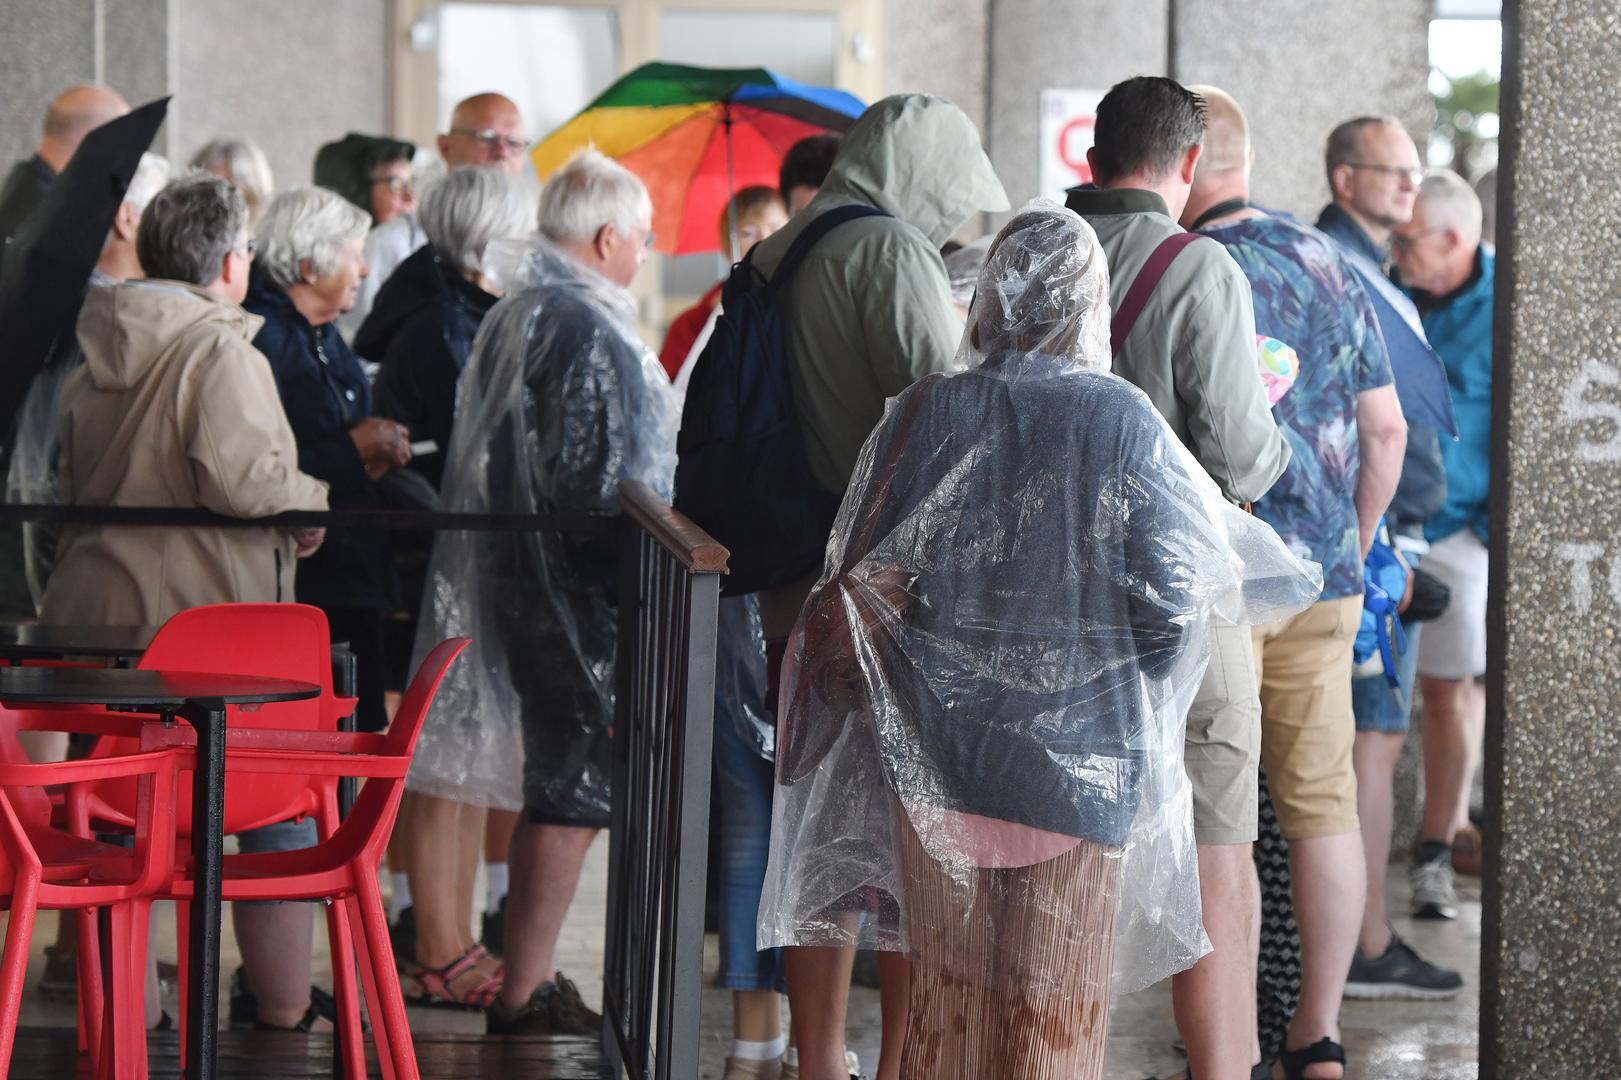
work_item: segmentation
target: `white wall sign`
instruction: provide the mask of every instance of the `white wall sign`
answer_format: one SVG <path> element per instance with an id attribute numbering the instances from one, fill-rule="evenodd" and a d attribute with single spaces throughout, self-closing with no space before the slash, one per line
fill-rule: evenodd
<path id="1" fill-rule="evenodd" d="M 1096 108 L 1107 91 L 1100 89 L 1047 89 L 1042 92 L 1040 104 L 1040 192 L 1058 198 L 1066 188 L 1092 181 L 1086 158 L 1086 151 L 1092 147 Z"/>

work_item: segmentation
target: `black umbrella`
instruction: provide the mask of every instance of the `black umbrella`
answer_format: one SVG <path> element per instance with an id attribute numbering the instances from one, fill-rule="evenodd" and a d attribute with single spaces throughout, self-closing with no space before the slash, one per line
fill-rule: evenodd
<path id="1" fill-rule="evenodd" d="M 164 119 L 169 99 L 165 96 L 95 129 L 85 137 L 62 173 L 5 248 L 0 267 L 0 434 L 0 447 L 9 446 L 15 415 L 35 374 L 42 368 L 60 335 L 73 332 L 90 277 L 143 152 L 147 151 Z"/>

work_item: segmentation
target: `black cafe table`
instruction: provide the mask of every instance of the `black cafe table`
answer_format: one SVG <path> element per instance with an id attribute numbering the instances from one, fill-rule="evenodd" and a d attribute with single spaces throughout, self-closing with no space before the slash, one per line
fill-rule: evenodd
<path id="1" fill-rule="evenodd" d="M 53 626 L 31 624 L 0 626 L 0 661 L 57 660 L 67 657 L 82 657 L 102 659 L 115 664 L 137 661 L 149 645 L 158 629 L 152 626 Z"/>
<path id="2" fill-rule="evenodd" d="M 296 681 L 240 676 L 131 669 L 0 666 L 0 703 L 7 705 L 103 705 L 122 711 L 156 714 L 168 720 L 178 716 L 196 729 L 197 745 L 193 785 L 193 853 L 196 879 L 189 934 L 189 991 L 187 1009 L 186 1075 L 193 1080 L 211 1080 L 216 1075 L 222 859 L 227 706 L 307 700 L 321 693 L 317 685 Z"/>

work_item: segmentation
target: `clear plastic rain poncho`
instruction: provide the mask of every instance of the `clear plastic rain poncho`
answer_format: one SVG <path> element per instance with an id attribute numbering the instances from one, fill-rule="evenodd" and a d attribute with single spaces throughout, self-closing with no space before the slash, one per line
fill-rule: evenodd
<path id="1" fill-rule="evenodd" d="M 426 795 L 515 810 L 539 789 L 549 810 L 605 819 L 611 799 L 607 731 L 612 718 L 618 559 L 613 535 L 582 539 L 550 531 L 442 531 L 433 548 L 415 650 L 418 659 L 446 636 L 469 635 L 474 644 L 446 676 L 420 738 L 407 786 Z M 541 238 L 492 252 L 492 266 L 506 295 L 484 320 L 458 387 L 455 423 L 441 489 L 446 511 L 472 513 L 616 513 L 618 482 L 639 479 L 667 499 L 672 488 L 677 418 L 667 376 L 632 328 L 635 306 L 628 291 L 569 258 Z M 523 731 L 543 729 L 547 760 L 525 762 Z"/>
<path id="2" fill-rule="evenodd" d="M 1003 981 L 1011 989 L 1072 999 L 1078 990 L 1054 974 L 1090 950 L 1106 1001 L 1112 928 L 1114 990 L 1132 991 L 1188 966 L 1204 952 L 1189 787 L 1182 763 L 1185 715 L 1209 659 L 1208 622 L 1215 611 L 1238 623 L 1268 623 L 1306 608 L 1320 593 L 1321 570 L 1294 558 L 1268 526 L 1226 502 L 1139 390 L 1111 374 L 1107 266 L 1091 228 L 1072 212 L 1040 199 L 1016 215 L 998 238 L 980 275 L 956 374 L 929 376 L 894 399 L 864 447 L 831 536 L 823 575 L 802 610 L 783 673 L 771 855 L 760 911 L 758 945 L 852 945 L 935 955 L 958 981 Z"/>

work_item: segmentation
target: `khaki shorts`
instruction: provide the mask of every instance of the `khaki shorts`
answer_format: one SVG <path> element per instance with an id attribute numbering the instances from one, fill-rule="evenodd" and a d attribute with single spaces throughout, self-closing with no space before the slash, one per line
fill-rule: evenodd
<path id="1" fill-rule="evenodd" d="M 1209 666 L 1188 713 L 1184 763 L 1192 789 L 1196 843 L 1201 844 L 1238 844 L 1254 842 L 1257 832 L 1258 800 L 1257 762 L 1259 753 L 1261 712 L 1249 630 L 1213 617 L 1211 629 L 1212 652 Z"/>
<path id="2" fill-rule="evenodd" d="M 1361 595 L 1319 602 L 1293 618 L 1253 629 L 1260 694 L 1262 739 L 1261 755 L 1282 833 L 1289 841 L 1357 832 L 1356 783 L 1352 757 L 1355 729 L 1351 688 L 1352 648 L 1361 618 Z"/>

